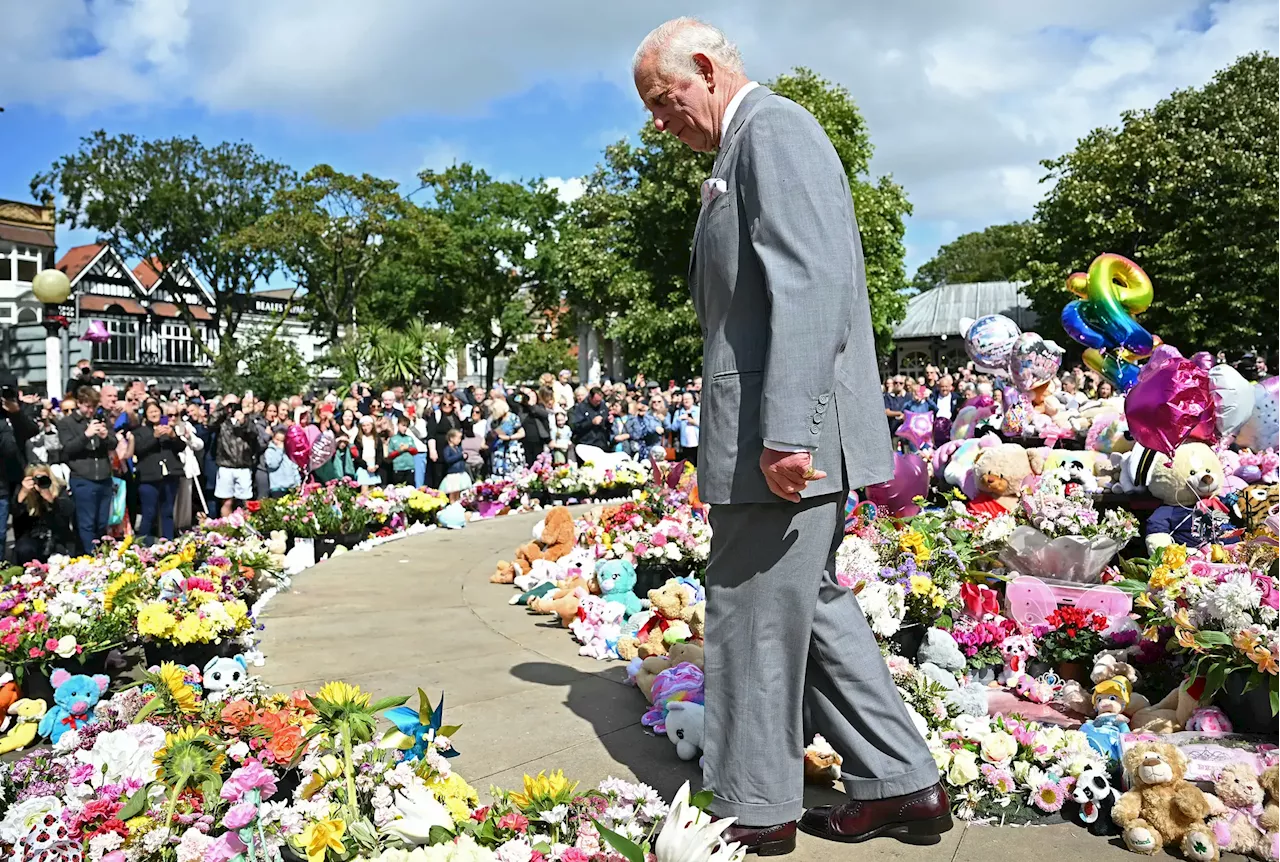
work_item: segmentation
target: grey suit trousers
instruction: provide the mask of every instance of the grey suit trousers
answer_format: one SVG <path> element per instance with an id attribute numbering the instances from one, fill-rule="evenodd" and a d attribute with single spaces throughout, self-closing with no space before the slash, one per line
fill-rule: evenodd
<path id="1" fill-rule="evenodd" d="M 718 817 L 734 816 L 745 826 L 770 826 L 797 819 L 803 810 L 803 751 L 815 730 L 844 758 L 842 780 L 850 799 L 870 800 L 912 793 L 937 783 L 939 772 L 925 743 L 911 721 L 853 592 L 835 581 L 835 554 L 842 538 L 844 494 L 807 498 L 800 502 L 712 506 L 710 517 L 713 535 L 706 582 L 704 785 L 715 793 L 711 808 Z"/>

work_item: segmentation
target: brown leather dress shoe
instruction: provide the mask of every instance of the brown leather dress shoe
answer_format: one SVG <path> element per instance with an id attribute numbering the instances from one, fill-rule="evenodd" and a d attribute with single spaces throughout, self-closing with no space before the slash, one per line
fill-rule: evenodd
<path id="1" fill-rule="evenodd" d="M 935 844 L 940 842 L 941 835 L 953 828 L 948 796 L 940 784 L 912 794 L 871 801 L 850 801 L 838 806 L 823 806 L 806 810 L 798 827 L 807 834 L 837 842 L 856 843 L 883 835 L 914 844 Z"/>
<path id="2" fill-rule="evenodd" d="M 787 855 L 795 849 L 797 829 L 796 820 L 779 825 L 766 827 L 751 827 L 734 824 L 725 831 L 723 838 L 726 843 L 738 843 L 746 849 L 747 853 L 762 856 L 776 856 Z"/>

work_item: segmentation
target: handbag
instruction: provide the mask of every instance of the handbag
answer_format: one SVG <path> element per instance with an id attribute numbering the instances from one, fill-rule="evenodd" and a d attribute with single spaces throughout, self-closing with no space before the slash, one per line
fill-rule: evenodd
<path id="1" fill-rule="evenodd" d="M 118 526 L 125 520 L 126 508 L 127 488 L 124 480 L 118 477 L 112 477 L 113 489 L 113 495 L 108 526 Z"/>

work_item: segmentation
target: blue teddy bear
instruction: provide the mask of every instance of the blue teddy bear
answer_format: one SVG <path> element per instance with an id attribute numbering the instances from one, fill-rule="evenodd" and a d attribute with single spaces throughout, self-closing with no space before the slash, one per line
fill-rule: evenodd
<path id="1" fill-rule="evenodd" d="M 631 563 L 623 560 L 603 560 L 596 563 L 595 571 L 602 598 L 607 601 L 622 604 L 628 617 L 639 612 L 642 608 L 641 600 L 633 592 L 637 579 L 635 568 Z"/>
<path id="2" fill-rule="evenodd" d="M 65 732 L 97 721 L 97 716 L 93 714 L 93 709 L 109 685 L 109 677 L 103 674 L 93 675 L 73 675 L 63 669 L 55 669 L 50 676 L 50 681 L 54 688 L 54 705 L 45 715 L 38 725 L 38 733 L 55 745 Z"/>

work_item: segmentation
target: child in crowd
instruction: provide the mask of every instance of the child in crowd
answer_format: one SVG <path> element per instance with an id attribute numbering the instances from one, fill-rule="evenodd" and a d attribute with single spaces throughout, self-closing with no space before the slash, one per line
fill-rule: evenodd
<path id="1" fill-rule="evenodd" d="M 387 458 L 391 462 L 392 482 L 397 485 L 412 485 L 414 481 L 414 457 L 417 452 L 417 440 L 410 434 L 411 419 L 401 412 L 396 421 L 397 431 L 387 440 Z"/>
<path id="2" fill-rule="evenodd" d="M 446 445 L 442 456 L 445 466 L 445 475 L 440 484 L 440 490 L 448 495 L 450 502 L 457 502 L 462 491 L 470 487 L 472 483 L 467 470 L 467 457 L 462 447 L 462 431 L 456 428 L 450 430 L 446 436 Z"/>
<path id="3" fill-rule="evenodd" d="M 555 426 L 552 431 L 552 437 L 550 444 L 552 455 L 552 464 L 561 465 L 568 463 L 572 437 L 572 431 L 567 422 L 567 414 L 562 410 L 556 410 L 555 415 Z"/>
<path id="4" fill-rule="evenodd" d="M 299 486 L 301 481 L 299 470 L 295 463 L 287 457 L 285 450 L 286 427 L 278 424 L 273 430 L 273 435 L 262 457 L 269 476 L 269 496 L 273 499 L 282 497 Z"/>

